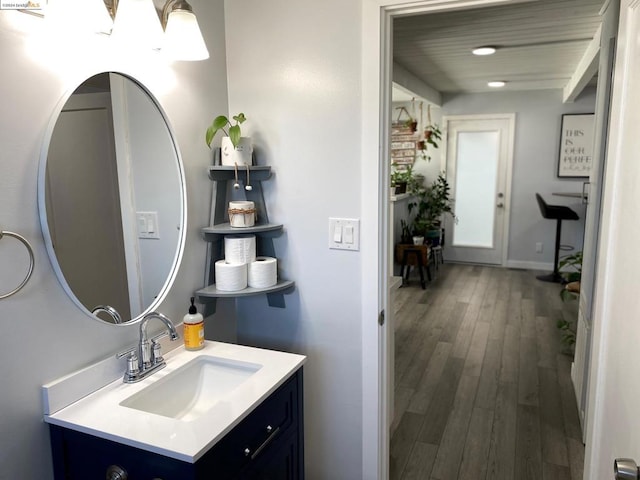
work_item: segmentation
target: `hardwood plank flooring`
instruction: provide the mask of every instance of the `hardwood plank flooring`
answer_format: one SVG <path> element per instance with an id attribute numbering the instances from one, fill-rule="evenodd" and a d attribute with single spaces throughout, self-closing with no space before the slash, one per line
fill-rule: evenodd
<path id="1" fill-rule="evenodd" d="M 559 285 L 537 281 L 535 277 L 539 272 L 467 265 L 443 264 L 423 291 L 415 278 L 396 292 L 393 306 L 395 337 L 395 414 L 391 428 L 390 480 L 452 480 L 461 479 L 496 480 L 582 480 L 584 455 L 579 418 L 570 378 L 571 358 L 565 354 L 560 334 L 555 325 L 558 319 L 573 314 L 559 298 Z"/>

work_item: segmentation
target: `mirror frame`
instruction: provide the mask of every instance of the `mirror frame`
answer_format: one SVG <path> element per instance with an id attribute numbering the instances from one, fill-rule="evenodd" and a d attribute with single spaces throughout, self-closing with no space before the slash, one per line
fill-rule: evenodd
<path id="1" fill-rule="evenodd" d="M 44 134 L 40 154 L 37 185 L 38 214 L 45 245 L 50 262 L 57 278 L 66 294 L 83 313 L 100 323 L 119 327 L 135 325 L 140 322 L 144 315 L 156 309 L 165 299 L 176 278 L 181 262 L 186 242 L 187 214 L 186 180 L 183 162 L 177 142 L 175 133 L 166 113 L 155 96 L 139 80 L 128 74 L 113 70 L 105 71 L 101 70 L 85 77 L 78 83 L 66 91 L 54 109 Z M 146 94 L 156 107 L 163 119 L 173 143 L 179 177 L 181 208 L 180 209 L 180 233 L 178 239 L 178 243 L 170 271 L 162 287 L 153 302 L 139 315 L 120 324 L 108 322 L 91 313 L 85 305 L 76 296 L 66 279 L 57 259 L 49 229 L 46 211 L 46 173 L 48 153 L 52 137 L 58 118 L 67 102 L 74 93 L 86 80 L 102 73 L 118 74 L 135 83 Z"/>

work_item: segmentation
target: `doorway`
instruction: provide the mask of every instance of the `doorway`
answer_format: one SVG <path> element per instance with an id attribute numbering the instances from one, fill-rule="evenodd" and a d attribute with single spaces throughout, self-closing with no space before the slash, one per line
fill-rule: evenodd
<path id="1" fill-rule="evenodd" d="M 446 175 L 454 202 L 455 219 L 446 215 L 445 257 L 447 261 L 506 266 L 508 246 L 509 215 L 515 115 L 499 115 L 446 116 L 443 121 L 447 137 L 446 154 Z"/>
<path id="2" fill-rule="evenodd" d="M 376 0 L 363 6 L 363 38 L 367 39 L 369 47 L 365 47 L 363 55 L 363 157 L 364 175 L 362 180 L 363 202 L 377 204 L 379 208 L 377 213 L 363 213 L 363 225 L 369 221 L 373 224 L 369 230 L 376 239 L 374 243 L 380 253 L 384 252 L 375 267 L 363 268 L 363 289 L 373 291 L 376 287 L 379 293 L 376 312 L 388 308 L 388 290 L 389 280 L 385 263 L 390 246 L 386 234 L 388 226 L 388 206 L 386 189 L 379 187 L 388 183 L 388 166 L 386 162 L 384 152 L 388 151 L 388 133 L 390 122 L 390 69 L 393 61 L 391 37 L 394 16 L 439 12 L 449 10 L 467 10 L 475 8 L 521 3 L 516 0 L 442 0 L 437 2 L 421 1 L 408 4 L 402 0 Z M 365 421 L 363 432 L 363 474 L 372 478 L 385 478 L 385 467 L 388 450 L 388 434 L 384 427 L 384 378 L 385 352 L 388 324 L 378 328 L 370 323 L 375 305 L 365 305 L 363 312 L 363 365 L 367 367 L 363 375 L 363 409 L 370 414 L 374 409 L 379 413 L 376 421 Z M 375 168 L 376 178 L 372 178 L 371 161 L 376 158 Z M 378 344 L 377 356 L 366 348 Z M 375 283 L 369 276 L 374 270 L 379 274 Z M 368 394 L 377 392 L 378 396 L 374 398 Z M 370 419 L 365 412 L 363 418 Z M 374 370 L 367 369 L 375 365 Z"/>

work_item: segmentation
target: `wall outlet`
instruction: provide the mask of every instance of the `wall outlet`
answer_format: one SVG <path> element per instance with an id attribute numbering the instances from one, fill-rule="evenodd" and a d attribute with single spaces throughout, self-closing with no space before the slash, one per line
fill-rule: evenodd
<path id="1" fill-rule="evenodd" d="M 543 243 L 541 242 L 537 242 L 536 245 L 536 253 L 542 253 L 543 251 Z"/>

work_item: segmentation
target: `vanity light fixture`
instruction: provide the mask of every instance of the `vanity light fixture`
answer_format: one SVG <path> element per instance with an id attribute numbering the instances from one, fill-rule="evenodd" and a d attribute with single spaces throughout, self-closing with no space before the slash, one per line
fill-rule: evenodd
<path id="1" fill-rule="evenodd" d="M 48 0 L 43 10 L 44 14 L 35 12 L 39 16 L 44 16 L 46 22 L 52 30 L 57 33 L 64 32 L 68 33 L 70 32 L 77 33 L 81 32 L 90 33 L 107 33 L 111 32 L 113 24 L 113 20 L 105 6 L 103 0 Z"/>
<path id="2" fill-rule="evenodd" d="M 496 47 L 490 46 L 481 46 L 483 47 L 478 47 L 472 50 L 472 54 L 479 56 L 484 56 L 491 55 L 495 53 L 496 53 Z"/>
<path id="3" fill-rule="evenodd" d="M 162 23 L 165 30 L 163 52 L 172 59 L 177 60 L 194 61 L 203 60 L 210 57 L 195 15 L 191 6 L 186 0 L 170 0 L 165 5 L 162 12 Z"/>
<path id="4" fill-rule="evenodd" d="M 130 47 L 134 46 L 139 48 L 158 49 L 162 48 L 163 38 L 163 30 L 152 0 L 120 0 L 115 3 L 116 7 L 111 9 L 115 14 L 113 28 L 111 34 L 112 39 Z"/>
<path id="5" fill-rule="evenodd" d="M 192 7 L 186 0 L 167 0 L 163 7 L 159 17 L 152 0 L 104 0 L 107 9 L 114 19 L 112 34 L 114 38 L 125 41 L 129 45 L 142 45 L 149 48 L 162 50 L 170 59 L 175 60 L 195 61 L 209 58 L 209 54 Z"/>
<path id="6" fill-rule="evenodd" d="M 506 82 L 502 81 L 489 81 L 487 85 L 492 88 L 501 88 L 505 86 L 506 84 Z"/>

